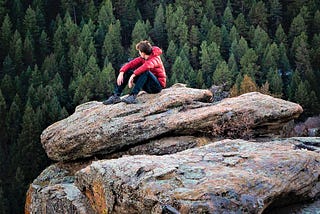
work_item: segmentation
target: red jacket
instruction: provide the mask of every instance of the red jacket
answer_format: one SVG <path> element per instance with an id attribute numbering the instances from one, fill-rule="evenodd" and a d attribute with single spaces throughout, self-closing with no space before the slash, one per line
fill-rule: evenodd
<path id="1" fill-rule="evenodd" d="M 150 71 L 156 76 L 160 83 L 163 89 L 164 88 L 166 87 L 166 73 L 161 59 L 160 56 L 162 54 L 162 50 L 158 47 L 157 46 L 153 46 L 152 48 L 152 52 L 147 60 L 143 59 L 142 57 L 138 57 L 127 63 L 120 69 L 120 72 L 125 72 L 129 70 L 134 69 L 134 74 L 138 76 L 139 75 L 149 70 Z"/>

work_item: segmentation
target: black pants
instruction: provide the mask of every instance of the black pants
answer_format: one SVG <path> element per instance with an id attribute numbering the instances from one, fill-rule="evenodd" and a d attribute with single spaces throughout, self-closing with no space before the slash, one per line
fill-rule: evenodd
<path id="1" fill-rule="evenodd" d="M 162 87 L 159 81 L 155 75 L 151 72 L 147 71 L 136 77 L 134 79 L 134 86 L 130 94 L 138 94 L 140 90 L 144 90 L 148 93 L 157 93 L 161 92 L 162 88 Z M 127 85 L 130 78 L 133 73 L 133 70 L 130 70 L 124 73 L 123 82 L 119 87 L 116 83 L 116 86 L 114 92 L 116 95 L 120 96 L 123 90 L 126 86 Z"/>

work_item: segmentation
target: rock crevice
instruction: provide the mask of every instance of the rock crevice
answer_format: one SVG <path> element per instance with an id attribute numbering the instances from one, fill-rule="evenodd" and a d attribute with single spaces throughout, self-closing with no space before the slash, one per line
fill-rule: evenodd
<path id="1" fill-rule="evenodd" d="M 67 118 L 53 124 L 42 132 L 41 141 L 46 152 L 51 159 L 58 162 L 46 168 L 30 186 L 27 196 L 25 211 L 29 213 L 180 213 L 262 213 L 274 207 L 316 198 L 320 196 L 320 173 L 319 138 L 280 138 L 289 123 L 300 115 L 302 111 L 301 105 L 254 92 L 212 103 L 212 93 L 208 90 L 194 89 L 183 87 L 174 87 L 163 90 L 160 94 L 153 95 L 144 93 L 138 96 L 138 105 L 128 105 L 123 103 L 107 106 L 95 101 L 78 106 L 75 112 Z M 259 137 L 250 141 L 241 139 L 225 139 L 231 136 L 232 132 L 242 135 L 246 132 Z M 273 139 L 260 138 L 266 136 L 278 137 Z"/>

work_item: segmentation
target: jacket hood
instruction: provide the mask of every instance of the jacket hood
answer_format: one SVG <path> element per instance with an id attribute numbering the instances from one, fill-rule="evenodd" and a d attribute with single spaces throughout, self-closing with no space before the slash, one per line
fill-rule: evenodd
<path id="1" fill-rule="evenodd" d="M 157 46 L 153 46 L 152 49 L 152 55 L 154 56 L 158 56 L 162 54 L 162 50 L 158 47 Z"/>

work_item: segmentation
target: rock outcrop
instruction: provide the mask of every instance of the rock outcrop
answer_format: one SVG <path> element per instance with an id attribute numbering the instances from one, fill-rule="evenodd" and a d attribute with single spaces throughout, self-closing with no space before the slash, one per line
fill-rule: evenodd
<path id="1" fill-rule="evenodd" d="M 95 101 L 78 106 L 74 114 L 63 120 L 56 122 L 42 132 L 41 141 L 49 158 L 58 162 L 48 167 L 31 184 L 27 194 L 25 213 L 77 213 L 82 214 L 107 213 L 261 213 L 274 207 L 317 198 L 320 194 L 320 171 L 319 138 L 279 138 L 289 129 L 293 119 L 298 117 L 302 110 L 300 105 L 255 92 L 213 103 L 211 91 L 182 87 L 174 87 L 163 90 L 160 94 L 141 94 L 137 97 L 139 104 L 129 105 L 123 103 L 107 106 Z M 231 136 L 240 136 L 249 133 L 256 140 L 226 139 Z M 277 137 L 273 140 L 262 137 Z"/>
<path id="2" fill-rule="evenodd" d="M 238 97 L 225 99 L 218 103 L 212 103 L 209 101 L 212 96 L 211 92 L 207 90 L 194 89 L 183 87 L 173 87 L 164 90 L 159 94 L 155 95 L 149 94 L 143 94 L 138 97 L 139 104 L 133 105 L 128 105 L 124 103 L 107 106 L 95 101 L 84 104 L 77 107 L 75 113 L 63 120 L 57 122 L 45 129 L 41 136 L 41 141 L 46 152 L 49 158 L 56 161 L 65 161 L 105 154 L 110 154 L 125 148 L 147 143 L 151 139 L 160 139 L 164 136 L 177 135 L 192 135 L 211 132 L 212 135 L 222 130 L 215 130 L 214 127 L 220 128 L 224 123 L 229 127 L 238 124 L 238 128 L 244 127 L 253 131 L 252 135 L 259 135 L 278 134 L 288 122 L 297 117 L 301 114 L 302 110 L 300 105 L 256 92 L 245 94 Z"/>
<path id="3" fill-rule="evenodd" d="M 116 159 L 77 163 L 58 163 L 49 167 L 34 181 L 29 190 L 26 206 L 26 213 L 149 213 L 261 213 L 271 207 L 282 206 L 299 201 L 309 200 L 320 195 L 320 157 L 318 153 L 297 147 L 302 139 L 297 140 L 293 138 L 289 139 L 264 142 L 253 142 L 241 140 L 224 140 L 216 142 L 209 142 L 207 145 L 164 156 L 145 155 L 126 156 Z M 313 142 L 320 140 L 316 138 L 307 138 Z"/>

